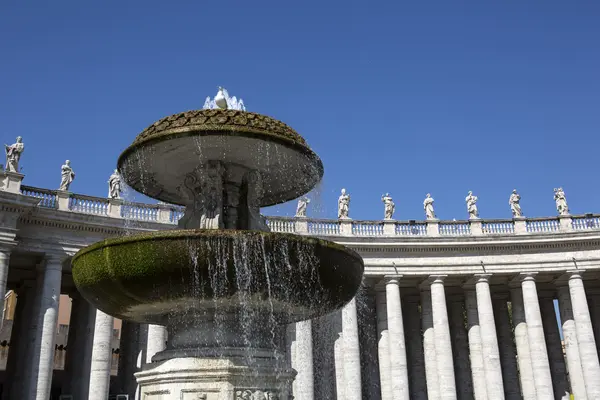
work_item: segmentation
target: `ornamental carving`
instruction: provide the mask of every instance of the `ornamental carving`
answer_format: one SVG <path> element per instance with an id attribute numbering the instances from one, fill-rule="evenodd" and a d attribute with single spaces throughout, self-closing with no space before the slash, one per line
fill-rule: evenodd
<path id="1" fill-rule="evenodd" d="M 235 131 L 265 134 L 282 138 L 307 146 L 305 140 L 294 130 L 283 122 L 264 115 L 238 110 L 206 109 L 183 112 L 166 117 L 154 123 L 139 134 L 134 141 L 134 145 L 155 137 L 182 131 Z"/>
<path id="2" fill-rule="evenodd" d="M 280 400 L 280 397 L 277 391 L 269 390 L 244 389 L 242 389 L 244 390 L 236 390 L 234 400 Z"/>

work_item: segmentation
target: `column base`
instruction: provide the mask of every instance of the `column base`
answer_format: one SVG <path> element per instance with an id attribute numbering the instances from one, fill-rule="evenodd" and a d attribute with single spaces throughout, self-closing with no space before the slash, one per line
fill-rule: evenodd
<path id="1" fill-rule="evenodd" d="M 135 375 L 139 385 L 142 399 L 163 400 L 171 399 L 186 400 L 251 400 L 255 399 L 276 400 L 286 400 L 291 398 L 293 380 L 297 372 L 284 366 L 283 360 L 279 361 L 275 353 L 271 352 L 272 357 L 258 358 L 247 349 L 237 349 L 237 355 L 235 349 L 228 349 L 228 356 L 220 358 L 210 357 L 190 357 L 172 358 L 147 364 Z"/>

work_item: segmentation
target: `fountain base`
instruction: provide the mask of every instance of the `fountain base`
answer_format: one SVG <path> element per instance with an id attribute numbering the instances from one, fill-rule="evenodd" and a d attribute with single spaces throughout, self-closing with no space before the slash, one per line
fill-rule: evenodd
<path id="1" fill-rule="evenodd" d="M 292 382 L 297 372 L 286 366 L 284 358 L 272 351 L 258 350 L 256 354 L 248 354 L 252 349 L 227 349 L 228 356 L 219 358 L 213 357 L 187 357 L 173 358 L 162 361 L 156 361 L 145 365 L 141 371 L 135 374 L 140 389 L 141 399 L 164 400 L 171 399 L 186 400 L 274 400 L 290 399 L 292 392 Z"/>
<path id="2" fill-rule="evenodd" d="M 147 364 L 136 376 L 141 391 L 142 399 L 249 400 L 289 399 L 293 380 L 296 374 L 288 364 L 284 347 L 284 326 L 270 322 L 268 317 L 258 313 L 243 322 L 236 314 L 224 314 L 215 319 L 214 315 L 204 320 L 202 316 L 189 314 L 186 318 L 171 317 L 168 327 L 168 339 L 166 349 L 153 356 L 151 363 Z"/>

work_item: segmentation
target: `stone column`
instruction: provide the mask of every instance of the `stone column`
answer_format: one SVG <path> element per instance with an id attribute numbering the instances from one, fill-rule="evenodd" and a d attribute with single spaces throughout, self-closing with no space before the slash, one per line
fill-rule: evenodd
<path id="1" fill-rule="evenodd" d="M 42 292 L 43 282 L 43 271 L 40 271 L 36 265 L 37 279 L 31 283 L 32 287 L 27 290 L 27 294 L 25 298 L 25 308 L 24 313 L 27 317 L 23 322 L 25 325 L 24 329 L 25 333 L 23 340 L 23 348 L 19 352 L 19 356 L 16 365 L 16 372 L 10 394 L 10 400 L 20 400 L 27 398 L 32 371 L 34 368 L 34 349 L 40 345 L 37 340 L 38 322 L 38 317 Z"/>
<path id="2" fill-rule="evenodd" d="M 378 353 L 381 391 L 381 400 L 393 400 L 391 379 L 390 348 L 387 311 L 386 292 L 378 291 L 376 295 L 377 326 L 378 332 Z"/>
<path id="3" fill-rule="evenodd" d="M 334 341 L 334 356 L 335 376 L 335 380 L 336 400 L 346 400 L 345 389 L 344 361 L 344 343 L 343 336 L 341 332 L 337 332 L 337 337 Z"/>
<path id="4" fill-rule="evenodd" d="M 342 333 L 344 353 L 343 359 L 344 363 L 343 367 L 345 387 L 345 400 L 362 399 L 362 393 L 361 368 L 357 318 L 356 299 L 355 297 L 342 309 Z"/>
<path id="5" fill-rule="evenodd" d="M 498 338 L 499 353 L 502 370 L 502 375 L 504 386 L 504 392 L 506 400 L 521 400 L 521 392 L 519 382 L 516 354 L 509 317 L 507 301 L 508 299 L 504 293 L 493 297 L 492 301 L 493 305 Z"/>
<path id="6" fill-rule="evenodd" d="M 386 284 L 387 314 L 388 318 L 391 375 L 392 397 L 395 400 L 409 400 L 408 373 L 404 332 L 403 316 L 402 311 L 398 277 L 388 277 Z"/>
<path id="7" fill-rule="evenodd" d="M 147 343 L 146 359 L 146 363 L 151 363 L 154 355 L 159 352 L 165 350 L 166 346 L 167 336 L 167 330 L 165 326 L 149 324 L 148 326 Z"/>
<path id="8" fill-rule="evenodd" d="M 0 249 L 0 310 L 4 310 L 4 303 L 5 295 L 7 287 L 7 281 L 9 269 L 10 252 L 4 249 Z M 0 324 L 2 324 L 2 321 L 0 321 Z"/>
<path id="9" fill-rule="evenodd" d="M 487 400 L 487 394 L 482 346 L 481 332 L 477 307 L 477 300 L 475 291 L 471 289 L 465 291 L 465 305 L 467 313 L 468 336 L 469 348 L 469 353 L 474 395 L 475 400 Z"/>
<path id="10" fill-rule="evenodd" d="M 404 310 L 406 325 L 405 329 L 407 345 L 407 358 L 409 367 L 408 371 L 410 392 L 410 400 L 427 400 L 427 385 L 425 369 L 425 365 L 421 327 L 421 315 L 419 309 L 419 296 L 410 296 L 405 298 L 405 303 Z"/>
<path id="11" fill-rule="evenodd" d="M 593 293 L 589 293 L 588 306 L 589 304 L 590 313 L 594 334 L 596 345 L 597 351 L 600 356 L 600 289 L 595 289 Z"/>
<path id="12" fill-rule="evenodd" d="M 432 308 L 431 293 L 428 286 L 427 289 L 421 292 L 421 304 L 424 358 L 425 360 L 425 369 L 427 389 L 427 396 L 428 400 L 440 400 L 440 387 L 437 368 L 436 343 L 434 328 Z"/>
<path id="13" fill-rule="evenodd" d="M 147 325 L 128 321 L 122 321 L 119 349 L 119 354 L 118 373 L 115 386 L 115 390 L 116 394 L 127 394 L 131 400 L 135 399 L 137 388 L 137 383 L 134 376 L 135 372 L 139 371 L 142 365 L 142 360 L 145 360 L 145 355 L 146 341 L 141 338 L 146 334 L 142 331 L 147 330 Z"/>
<path id="14" fill-rule="evenodd" d="M 88 400 L 104 400 L 108 399 L 112 356 L 112 336 L 114 324 L 114 318 L 97 309 L 96 313 L 91 362 L 90 373 L 89 393 Z"/>
<path id="15" fill-rule="evenodd" d="M 564 357 L 562 347 L 560 336 L 558 329 L 557 317 L 554 306 L 553 297 L 540 297 L 539 301 L 542 318 L 543 326 L 546 338 L 546 342 L 554 392 L 555 398 L 561 399 L 569 391 L 567 381 Z"/>
<path id="16" fill-rule="evenodd" d="M 524 310 L 527 327 L 534 381 L 538 400 L 544 400 L 554 398 L 553 388 L 548 355 L 546 346 L 544 333 L 535 280 L 535 273 L 525 273 L 521 282 L 523 299 Z"/>
<path id="17" fill-rule="evenodd" d="M 571 389 L 575 399 L 582 400 L 586 400 L 587 396 L 586 391 L 582 367 L 579 352 L 579 348 L 575 323 L 572 310 L 569 289 L 566 285 L 558 288 L 558 295 L 560 316 L 562 327 L 563 336 Z"/>
<path id="18" fill-rule="evenodd" d="M 29 382 L 29 387 L 28 394 L 26 398 L 40 400 L 49 400 L 53 373 L 56 334 L 58 314 L 58 306 L 61 288 L 62 268 L 62 257 L 52 255 L 46 259 L 46 263 L 44 267 L 43 285 L 39 312 L 37 317 L 38 323 L 36 335 L 38 347 L 34 347 L 32 360 L 34 363 L 33 368 Z"/>
<path id="19" fill-rule="evenodd" d="M 571 298 L 571 304 L 575 322 L 581 362 L 582 366 L 588 399 L 600 399 L 600 365 L 588 306 L 584 287 L 581 275 L 584 271 L 568 271 L 569 277 L 568 285 Z"/>
<path id="20" fill-rule="evenodd" d="M 511 288 L 512 321 L 514 328 L 515 343 L 517 352 L 517 358 L 519 369 L 519 377 L 522 394 L 524 400 L 537 400 L 529 344 L 528 332 L 524 309 L 522 292 L 521 287 Z"/>
<path id="21" fill-rule="evenodd" d="M 72 395 L 74 399 L 78 398 L 87 399 L 89 391 L 92 354 L 95 322 L 96 316 L 96 309 L 89 303 L 77 292 L 71 295 L 72 302 L 67 343 L 67 347 L 64 376 L 65 376 L 62 393 L 66 395 Z"/>
<path id="22" fill-rule="evenodd" d="M 459 400 L 473 399 L 473 387 L 471 377 L 471 371 L 469 361 L 469 351 L 467 334 L 464 322 L 464 318 L 463 295 L 453 295 L 449 297 L 449 319 L 453 353 L 454 355 L 454 366 L 456 377 L 457 396 Z"/>
<path id="23" fill-rule="evenodd" d="M 3 392 L 2 399 L 9 399 L 11 393 L 15 393 L 19 390 L 23 372 L 18 370 L 19 359 L 24 357 L 27 347 L 27 333 L 32 306 L 32 302 L 35 296 L 34 288 L 25 286 L 19 288 L 15 291 L 17 295 L 17 300 L 10 340 L 10 345 L 6 367 L 5 376 L 11 378 L 5 380 L 5 388 Z M 15 394 L 12 398 L 20 398 L 20 394 Z"/>
<path id="24" fill-rule="evenodd" d="M 294 398 L 301 400 L 314 400 L 314 394 L 313 356 L 312 327 L 312 320 L 306 320 L 295 324 L 296 341 L 295 342 L 295 356 L 293 368 L 298 372 L 295 381 L 297 391 L 294 394 Z"/>
<path id="25" fill-rule="evenodd" d="M 498 343 L 489 282 L 490 274 L 480 274 L 475 276 L 476 280 L 476 292 L 478 313 L 482 342 L 482 349 L 484 361 L 484 368 L 486 380 L 486 387 L 489 400 L 504 400 L 504 390 L 502 376 L 502 370 L 500 361 Z"/>
<path id="26" fill-rule="evenodd" d="M 443 283 L 445 276 L 434 276 L 431 285 L 431 293 L 432 311 L 434 330 L 437 367 L 440 391 L 440 399 L 445 400 L 455 400 L 457 399 L 454 369 L 448 317 L 444 285 Z"/>

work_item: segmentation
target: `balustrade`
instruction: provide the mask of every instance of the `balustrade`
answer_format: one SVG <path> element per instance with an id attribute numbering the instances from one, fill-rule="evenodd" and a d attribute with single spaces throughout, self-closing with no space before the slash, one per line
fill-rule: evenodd
<path id="1" fill-rule="evenodd" d="M 527 220 L 527 232 L 532 233 L 537 233 L 554 232 L 560 230 L 560 224 L 558 218 L 554 218 L 550 219 L 531 219 Z"/>
<path id="2" fill-rule="evenodd" d="M 126 219 L 132 220 L 143 221 L 158 221 L 158 205 L 152 205 L 137 203 L 130 203 L 128 204 L 123 204 L 121 207 L 121 216 Z"/>
<path id="3" fill-rule="evenodd" d="M 340 235 L 340 222 L 331 220 L 311 220 L 308 224 L 308 233 L 312 235 L 321 236 L 336 235 Z"/>
<path id="4" fill-rule="evenodd" d="M 57 208 L 56 191 L 47 189 L 31 187 L 22 185 L 21 190 L 23 195 L 37 198 L 42 199 L 38 205 L 45 208 Z"/>
<path id="5" fill-rule="evenodd" d="M 82 213 L 100 215 L 107 215 L 108 213 L 109 200 L 100 198 L 82 195 L 74 194 L 69 199 L 69 210 Z"/>
<path id="6" fill-rule="evenodd" d="M 488 235 L 501 234 L 515 234 L 515 227 L 513 221 L 482 221 L 482 229 L 484 234 Z"/>
<path id="7" fill-rule="evenodd" d="M 461 221 L 452 221 L 450 222 L 440 222 L 439 227 L 439 231 L 440 235 L 449 236 L 463 236 L 471 234 L 471 230 L 469 222 Z"/>
<path id="8" fill-rule="evenodd" d="M 352 234 L 356 236 L 380 236 L 384 234 L 384 227 L 383 222 L 377 221 L 352 221 Z"/>
<path id="9" fill-rule="evenodd" d="M 563 231 L 600 230 L 600 215 L 586 214 L 587 215 L 540 218 L 526 218 L 511 220 L 434 221 L 363 221 L 343 220 L 334 220 L 287 217 L 267 216 L 267 224 L 273 232 L 305 234 L 316 236 L 341 236 L 349 235 L 361 237 L 418 236 L 455 236 L 502 235 L 552 233 Z M 21 185 L 21 194 L 40 199 L 39 207 L 131 220 L 163 223 L 176 225 L 184 213 L 185 207 L 166 204 L 154 204 L 132 203 L 95 197 Z M 64 202 L 60 207 L 58 197 Z"/>
<path id="10" fill-rule="evenodd" d="M 423 222 L 397 222 L 395 225 L 395 231 L 396 235 L 400 235 L 407 236 L 405 235 L 418 236 L 427 236 L 427 223 Z"/>
<path id="11" fill-rule="evenodd" d="M 296 231 L 294 219 L 274 219 L 268 218 L 267 223 L 268 227 L 270 228 L 272 232 L 287 233 L 293 233 Z"/>
<path id="12" fill-rule="evenodd" d="M 572 219 L 572 228 L 575 230 L 581 230 L 600 229 L 600 216 L 591 215 L 584 215 L 586 216 L 574 217 Z"/>

